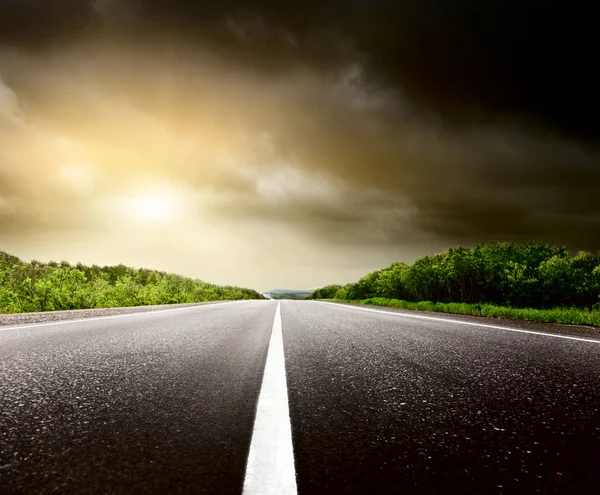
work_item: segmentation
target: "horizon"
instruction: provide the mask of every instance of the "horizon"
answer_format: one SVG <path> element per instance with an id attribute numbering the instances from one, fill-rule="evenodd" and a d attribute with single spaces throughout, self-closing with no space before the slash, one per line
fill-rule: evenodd
<path id="1" fill-rule="evenodd" d="M 254 290 L 261 294 L 269 294 L 276 291 L 281 293 L 308 292 L 313 292 L 328 286 L 344 286 L 355 283 L 367 275 L 389 268 L 391 266 L 380 266 L 369 272 L 360 274 L 356 279 L 341 282 L 337 281 L 330 281 L 322 286 L 307 288 L 290 288 L 286 286 L 282 286 L 274 288 L 266 289 L 237 285 L 228 283 L 220 284 L 215 284 L 212 280 L 207 280 L 202 277 L 191 276 L 184 273 L 179 273 L 146 266 L 139 266 L 129 265 L 121 262 L 108 264 L 96 263 L 85 263 L 80 260 L 74 262 L 63 259 L 52 259 L 48 260 L 36 259 L 24 259 L 17 256 L 20 261 L 27 263 L 34 261 L 46 264 L 68 262 L 73 268 L 80 264 L 89 267 L 95 266 L 107 268 L 106 267 L 124 266 L 138 270 L 146 270 L 181 276 L 211 284 L 228 286 L 243 287 Z M 568 256 L 572 257 L 577 254 L 588 253 L 594 256 L 593 252 L 582 250 L 573 250 L 568 247 L 550 243 L 545 245 L 557 248 L 564 248 Z M 429 256 L 447 255 L 448 251 L 440 251 L 433 253 L 428 253 L 410 263 L 400 262 L 410 266 L 416 261 Z M 506 243 L 508 241 L 491 241 L 493 242 L 479 244 L 478 246 L 487 246 Z M 531 240 L 511 244 L 522 245 L 530 243 L 540 244 L 540 241 Z M 452 246 L 450 249 L 462 248 L 471 249 L 476 246 Z M 0 253 L 4 252 L 6 254 L 14 256 L 14 253 L 8 253 L 0 248 Z M 600 257 L 600 249 L 596 254 Z M 392 265 L 398 262 L 392 262 Z"/>
<path id="2" fill-rule="evenodd" d="M 600 178 L 598 77 L 589 61 L 593 55 L 594 17 L 569 4 L 477 5 L 464 0 L 419 2 L 319 2 L 286 5 L 264 0 L 210 6 L 175 0 L 50 0 L 40 5 L 25 1 L 0 4 L 0 248 L 20 258 L 145 267 L 219 284 L 246 287 L 316 287 L 347 283 L 394 262 L 407 262 L 460 245 L 467 247 L 496 240 L 521 242 L 533 239 L 595 252 L 600 248 L 600 205 L 595 198 Z"/>

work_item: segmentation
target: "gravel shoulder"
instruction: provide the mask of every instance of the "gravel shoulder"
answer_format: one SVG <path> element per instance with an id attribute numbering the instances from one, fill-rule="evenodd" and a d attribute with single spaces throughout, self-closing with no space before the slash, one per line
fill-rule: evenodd
<path id="1" fill-rule="evenodd" d="M 550 333 L 570 335 L 583 337 L 600 339 L 600 327 L 581 325 L 575 325 L 550 323 L 522 320 L 516 320 L 500 318 L 493 318 L 477 316 L 438 312 L 413 310 L 372 305 L 334 302 L 337 304 L 374 309 L 395 313 L 428 315 L 432 317 L 492 325 L 502 326 L 511 328 Z"/>
<path id="2" fill-rule="evenodd" d="M 157 311 L 192 306 L 198 306 L 217 303 L 222 301 L 213 301 L 198 303 L 143 306 L 128 307 L 118 308 L 100 308 L 80 310 L 56 311 L 9 314 L 0 314 L 0 326 L 8 326 L 40 323 L 69 320 L 76 320 L 95 317 L 111 316 L 116 315 Z"/>

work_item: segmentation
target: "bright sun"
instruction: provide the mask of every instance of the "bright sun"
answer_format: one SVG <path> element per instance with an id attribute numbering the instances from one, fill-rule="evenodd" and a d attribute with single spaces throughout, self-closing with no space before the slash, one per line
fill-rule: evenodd
<path id="1" fill-rule="evenodd" d="M 160 221 L 168 219 L 171 213 L 171 205 L 165 199 L 159 198 L 143 197 L 141 198 L 137 198 L 131 199 L 131 212 L 135 218 L 143 220 L 149 220 Z"/>
<path id="2" fill-rule="evenodd" d="M 164 189 L 151 193 L 131 194 L 131 195 L 106 198 L 111 204 L 106 206 L 114 212 L 115 216 L 130 225 L 133 224 L 141 227 L 144 225 L 171 223 L 181 221 L 186 212 L 184 194 L 179 191 L 173 190 Z"/>

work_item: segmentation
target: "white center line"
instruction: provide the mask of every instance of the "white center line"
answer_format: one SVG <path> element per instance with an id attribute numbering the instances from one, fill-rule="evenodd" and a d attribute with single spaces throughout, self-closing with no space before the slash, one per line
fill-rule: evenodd
<path id="1" fill-rule="evenodd" d="M 286 379 L 284 352 L 282 333 L 281 303 L 279 301 L 273 324 L 261 390 L 258 402 L 243 491 L 243 495 L 295 495 L 297 492 Z"/>
<path id="2" fill-rule="evenodd" d="M 379 313 L 397 317 L 410 318 L 429 320 L 472 326 L 495 329 L 528 334 L 586 342 L 600 344 L 600 340 L 563 335 L 544 332 L 533 331 L 508 327 L 466 321 L 412 314 L 366 308 L 359 306 L 352 306 L 341 304 L 326 302 L 322 301 L 323 304 L 328 304 L 347 309 L 365 311 Z"/>

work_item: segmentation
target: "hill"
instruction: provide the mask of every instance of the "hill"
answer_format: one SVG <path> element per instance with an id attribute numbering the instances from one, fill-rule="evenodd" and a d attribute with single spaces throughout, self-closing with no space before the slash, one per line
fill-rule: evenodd
<path id="1" fill-rule="evenodd" d="M 194 279 L 155 270 L 131 268 L 122 264 L 114 266 L 87 266 L 80 264 L 72 265 L 66 262 L 56 262 L 42 263 L 34 260 L 28 263 L 0 250 L 0 313 L 11 313 L 152 305 L 188 303 L 222 300 L 255 299 L 265 299 L 262 295 L 251 289 L 229 286 L 221 286 Z"/>
<path id="2" fill-rule="evenodd" d="M 284 289 L 275 289 L 266 292 L 265 294 L 269 295 L 273 299 L 305 299 L 314 291 L 310 290 L 306 290 Z"/>

